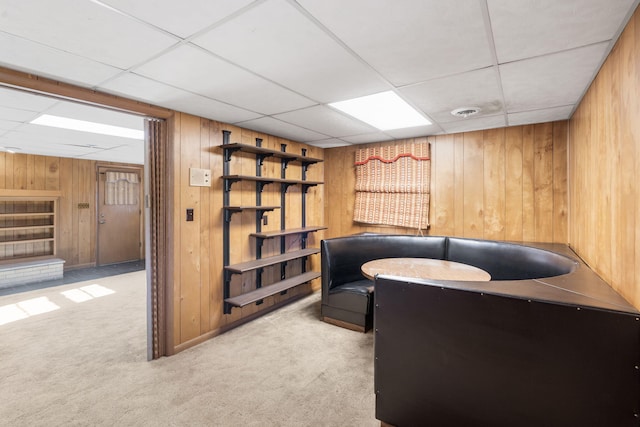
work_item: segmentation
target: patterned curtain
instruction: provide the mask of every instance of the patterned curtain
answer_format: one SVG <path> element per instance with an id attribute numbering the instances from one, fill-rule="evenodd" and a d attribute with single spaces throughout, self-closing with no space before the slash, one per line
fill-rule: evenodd
<path id="1" fill-rule="evenodd" d="M 133 205 L 138 204 L 139 186 L 139 178 L 137 173 L 106 171 L 105 194 L 105 205 Z"/>
<path id="2" fill-rule="evenodd" d="M 356 197 L 354 213 L 354 221 L 371 224 L 376 224 L 415 228 L 420 230 L 427 229 L 429 224 L 430 152 L 430 145 L 426 143 L 408 143 L 389 146 L 368 148 L 357 150 L 355 162 L 356 170 Z"/>

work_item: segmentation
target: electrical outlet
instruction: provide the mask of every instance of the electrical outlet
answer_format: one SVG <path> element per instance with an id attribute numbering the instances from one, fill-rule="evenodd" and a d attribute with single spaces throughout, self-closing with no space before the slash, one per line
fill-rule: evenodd
<path id="1" fill-rule="evenodd" d="M 263 225 L 268 225 L 268 217 L 269 216 L 265 215 L 263 217 Z"/>

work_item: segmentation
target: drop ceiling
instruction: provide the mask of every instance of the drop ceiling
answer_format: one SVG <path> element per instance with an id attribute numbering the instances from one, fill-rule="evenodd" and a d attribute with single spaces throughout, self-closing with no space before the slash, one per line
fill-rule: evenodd
<path id="1" fill-rule="evenodd" d="M 0 0 L 0 65 L 5 67 L 318 146 L 329 147 L 549 121 L 569 118 L 640 0 L 295 0 L 138 0 Z M 0 146 L 21 146 L 24 152 L 108 160 L 125 159 L 130 141 L 82 135 L 69 131 L 45 131 L 27 123 L 33 116 L 46 111 L 109 120 L 141 129 L 141 118 L 3 89 L 0 93 Z M 389 90 L 394 91 L 431 121 L 433 125 L 383 132 L 328 107 L 329 103 Z M 481 113 L 465 119 L 449 113 L 459 107 L 479 107 Z M 129 156 L 135 162 L 142 162 L 140 142 L 137 153 Z"/>

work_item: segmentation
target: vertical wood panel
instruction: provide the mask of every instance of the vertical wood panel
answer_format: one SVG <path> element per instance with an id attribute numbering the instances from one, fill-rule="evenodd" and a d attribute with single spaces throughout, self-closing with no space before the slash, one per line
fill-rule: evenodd
<path id="1" fill-rule="evenodd" d="M 455 182 L 454 153 L 453 135 L 436 136 L 435 142 L 431 144 L 431 154 L 432 158 L 438 158 L 438 162 L 432 162 L 432 170 L 431 193 L 430 201 L 431 207 L 431 216 L 430 223 L 443 234 L 452 235 L 455 233 Z"/>
<path id="2" fill-rule="evenodd" d="M 182 115 L 181 126 L 181 137 L 180 156 L 181 169 L 179 178 L 181 191 L 180 196 L 180 208 L 179 216 L 181 237 L 180 292 L 180 334 L 182 342 L 198 337 L 200 333 L 200 300 L 201 296 L 200 269 L 200 212 L 199 187 L 190 187 L 189 168 L 200 166 L 200 119 L 194 116 Z M 188 223 L 185 219 L 187 208 L 194 208 L 194 221 Z"/>
<path id="3" fill-rule="evenodd" d="M 566 242 L 568 237 L 567 227 L 568 228 L 568 206 L 567 157 L 567 121 L 555 122 L 553 128 L 553 195 L 553 242 Z"/>
<path id="4" fill-rule="evenodd" d="M 464 223 L 464 236 L 469 237 L 482 238 L 484 234 L 484 191 L 483 184 L 484 180 L 483 147 L 483 135 L 482 131 L 465 133 L 464 138 L 464 168 L 463 172 L 464 180 L 464 203 L 463 207 Z"/>
<path id="5" fill-rule="evenodd" d="M 640 85 L 640 70 L 638 66 L 640 55 L 640 12 L 636 11 L 587 92 L 569 123 L 568 169 L 569 191 L 569 241 L 574 249 L 599 275 L 633 304 L 640 309 L 640 191 L 637 184 L 640 164 L 640 126 L 639 122 L 640 106 L 637 95 Z"/>
<path id="6" fill-rule="evenodd" d="M 508 208 L 505 214 L 505 239 L 512 241 L 523 241 L 523 131 L 522 127 L 510 127 L 506 129 L 505 142 L 505 204 Z"/>
<path id="7" fill-rule="evenodd" d="M 454 209 L 453 213 L 454 217 L 454 236 L 464 236 L 464 167 L 464 134 L 454 134 L 453 138 L 454 148 Z M 438 158 L 432 159 L 432 163 L 439 162 Z M 438 230 L 434 230 L 434 233 L 439 234 Z"/>
<path id="8" fill-rule="evenodd" d="M 535 195 L 534 172 L 534 127 L 530 125 L 523 127 L 523 141 L 522 174 L 522 202 L 523 222 L 522 229 L 523 241 L 535 241 L 536 236 L 535 223 Z"/>
<path id="9" fill-rule="evenodd" d="M 534 211 L 535 233 L 535 241 L 542 242 L 553 242 L 553 132 L 553 123 L 545 123 L 534 125 Z"/>
<path id="10" fill-rule="evenodd" d="M 484 159 L 483 163 L 484 169 L 484 180 L 483 184 L 484 200 L 484 237 L 488 239 L 499 240 L 504 240 L 505 236 L 505 128 L 487 130 L 483 132 L 484 144 Z"/>

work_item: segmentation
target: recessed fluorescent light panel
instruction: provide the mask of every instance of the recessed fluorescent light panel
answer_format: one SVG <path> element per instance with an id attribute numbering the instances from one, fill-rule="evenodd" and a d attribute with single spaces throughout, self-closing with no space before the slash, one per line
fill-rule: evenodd
<path id="1" fill-rule="evenodd" d="M 424 117 L 396 94 L 392 91 L 389 91 L 376 94 L 339 102 L 331 103 L 329 105 L 375 127 L 380 130 L 388 130 L 430 125 L 432 123 Z"/>
<path id="2" fill-rule="evenodd" d="M 106 135 L 140 140 L 144 140 L 144 131 L 92 122 L 67 118 L 63 117 L 44 114 L 29 122 L 34 124 L 66 129 Z"/>

